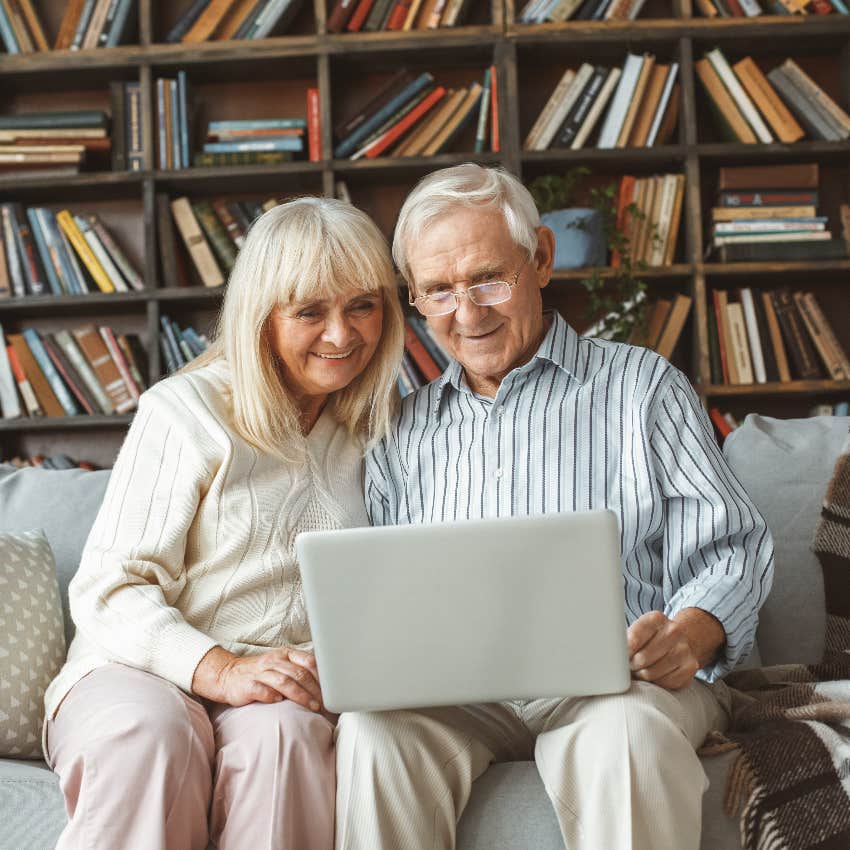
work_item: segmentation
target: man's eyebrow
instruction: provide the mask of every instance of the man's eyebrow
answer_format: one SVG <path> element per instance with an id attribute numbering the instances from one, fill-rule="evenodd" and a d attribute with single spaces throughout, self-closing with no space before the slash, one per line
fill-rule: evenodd
<path id="1" fill-rule="evenodd" d="M 478 282 L 504 273 L 504 266 L 498 265 L 493 265 L 480 268 L 462 280 L 472 283 Z M 445 280 L 439 279 L 426 280 L 418 285 L 423 290 L 443 285 L 450 285 Z"/>

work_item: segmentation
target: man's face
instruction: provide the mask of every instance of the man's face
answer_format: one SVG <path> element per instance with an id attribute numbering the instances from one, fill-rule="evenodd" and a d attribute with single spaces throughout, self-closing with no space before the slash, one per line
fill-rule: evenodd
<path id="1" fill-rule="evenodd" d="M 465 290 L 472 285 L 494 280 L 513 282 L 520 276 L 509 300 L 493 306 L 477 306 L 467 297 L 462 297 L 456 311 L 447 315 L 428 318 L 429 324 L 445 350 L 463 366 L 471 390 L 494 397 L 502 379 L 513 369 L 529 361 L 539 346 L 544 334 L 541 289 L 549 283 L 555 241 L 549 228 L 538 228 L 538 248 L 529 262 L 524 251 L 512 241 L 501 211 L 460 209 L 431 224 L 408 251 L 414 297 L 443 289 Z"/>

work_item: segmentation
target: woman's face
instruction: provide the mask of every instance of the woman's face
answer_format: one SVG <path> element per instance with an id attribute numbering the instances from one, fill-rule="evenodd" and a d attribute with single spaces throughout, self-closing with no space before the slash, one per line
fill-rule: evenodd
<path id="1" fill-rule="evenodd" d="M 275 307 L 270 317 L 269 328 L 271 345 L 279 359 L 287 386 L 303 407 L 311 401 L 323 400 L 328 394 L 344 388 L 366 368 L 380 341 L 382 330 L 383 308 L 381 292 L 351 290 L 343 295 Z"/>

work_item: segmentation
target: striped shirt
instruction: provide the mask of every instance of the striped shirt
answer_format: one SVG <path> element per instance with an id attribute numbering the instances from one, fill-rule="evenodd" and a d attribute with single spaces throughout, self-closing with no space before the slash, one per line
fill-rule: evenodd
<path id="1" fill-rule="evenodd" d="M 375 526 L 610 508 L 619 518 L 626 620 L 630 623 L 652 609 L 671 617 L 686 607 L 698 607 L 719 619 L 727 638 L 716 661 L 697 674 L 707 682 L 725 674 L 747 656 L 753 644 L 759 610 L 773 582 L 773 547 L 768 527 L 723 458 L 699 400 L 685 375 L 649 349 L 581 337 L 555 313 L 541 346 L 529 362 L 507 374 L 493 399 L 477 395 L 468 388 L 461 364 L 452 361 L 441 377 L 405 398 L 391 433 L 370 452 L 366 465 L 367 509 Z"/>

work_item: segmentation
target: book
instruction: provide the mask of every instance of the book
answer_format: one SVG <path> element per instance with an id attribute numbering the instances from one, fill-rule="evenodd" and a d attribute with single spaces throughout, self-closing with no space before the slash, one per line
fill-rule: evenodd
<path id="1" fill-rule="evenodd" d="M 73 395 L 63 381 L 59 372 L 47 352 L 38 333 L 30 327 L 23 332 L 23 337 L 38 367 L 42 372 L 55 396 L 62 408 L 65 415 L 72 416 L 78 415 L 82 412 Z"/>
<path id="2" fill-rule="evenodd" d="M 490 148 L 493 153 L 498 153 L 500 150 L 500 129 L 499 106 L 499 95 L 498 66 L 494 64 L 490 66 L 490 104 L 491 108 L 490 115 L 491 134 L 490 137 L 491 143 Z"/>
<path id="3" fill-rule="evenodd" d="M 121 375 L 115 362 L 111 356 L 105 342 L 93 324 L 71 331 L 77 345 L 89 364 L 108 397 L 115 411 L 120 414 L 127 413 L 135 409 L 136 403 Z"/>
<path id="4" fill-rule="evenodd" d="M 230 239 L 226 230 L 216 215 L 211 203 L 207 201 L 199 201 L 191 204 L 192 210 L 222 268 L 227 274 L 232 270 L 236 259 L 236 249 L 234 244 Z"/>
<path id="5" fill-rule="evenodd" d="M 610 70 L 597 96 L 593 102 L 586 116 L 570 146 L 572 150 L 580 149 L 591 135 L 604 111 L 613 93 L 621 75 L 621 70 L 618 66 Z"/>
<path id="6" fill-rule="evenodd" d="M 825 241 L 802 241 L 794 242 L 780 241 L 768 243 L 736 244 L 729 244 L 718 246 L 718 260 L 725 263 L 740 262 L 815 260 L 845 259 L 848 255 L 847 248 L 843 240 L 832 239 Z"/>
<path id="7" fill-rule="evenodd" d="M 758 190 L 765 197 L 771 196 L 769 190 L 775 190 L 785 196 L 793 195 L 787 190 L 799 190 L 792 196 L 811 198 L 811 190 L 817 190 L 820 176 L 818 163 L 785 163 L 777 165 L 722 166 L 718 173 L 718 190 L 725 191 Z M 818 202 L 812 199 L 811 203 Z"/>
<path id="8" fill-rule="evenodd" d="M 797 291 L 793 293 L 794 302 L 818 354 L 829 376 L 835 380 L 843 380 L 850 379 L 850 364 L 845 353 L 812 293 L 805 293 Z"/>
<path id="9" fill-rule="evenodd" d="M 123 380 L 130 395 L 134 400 L 134 407 L 141 393 L 141 388 L 137 386 L 130 371 L 129 367 L 112 329 L 107 326 L 100 326 L 98 330 L 105 345 Z"/>
<path id="10" fill-rule="evenodd" d="M 751 57 L 746 57 L 732 66 L 734 71 L 744 88 L 767 121 L 780 141 L 790 143 L 798 141 L 806 135 L 804 129 L 799 125 L 760 69 Z"/>
<path id="11" fill-rule="evenodd" d="M 840 138 L 845 139 L 850 137 L 850 116 L 812 80 L 794 60 L 789 58 L 781 66 L 782 71 L 795 87 L 805 95 L 826 117 L 828 121 L 837 127 Z"/>
<path id="12" fill-rule="evenodd" d="M 767 376 L 765 366 L 765 359 L 757 319 L 753 294 L 750 288 L 743 288 L 738 291 L 743 312 L 750 352 L 753 373 L 756 383 L 767 383 Z"/>
<path id="13" fill-rule="evenodd" d="M 627 55 L 623 66 L 619 81 L 601 129 L 597 147 L 608 149 L 616 147 L 620 132 L 626 117 L 644 62 L 644 57 L 631 53 Z"/>
<path id="14" fill-rule="evenodd" d="M 25 409 L 28 416 L 35 417 L 44 415 L 44 411 L 38 400 L 21 363 L 16 348 L 9 343 L 6 350 L 8 361 Z"/>
<path id="15" fill-rule="evenodd" d="M 190 202 L 186 197 L 180 197 L 170 203 L 174 221 L 203 284 L 208 287 L 216 287 L 224 284 L 224 279 L 192 209 Z"/>
<path id="16" fill-rule="evenodd" d="M 109 9 L 112 4 L 112 0 L 97 0 L 95 5 L 81 45 L 82 49 L 91 49 L 97 47 L 100 35 L 106 23 L 106 19 Z"/>
<path id="17" fill-rule="evenodd" d="M 742 305 L 738 302 L 729 302 L 726 309 L 729 332 L 729 339 L 732 355 L 734 359 L 738 374 L 738 384 L 752 384 L 754 379 L 747 334 Z"/>
<path id="18" fill-rule="evenodd" d="M 428 156 L 443 151 L 448 147 L 459 132 L 473 116 L 475 108 L 481 95 L 482 87 L 478 82 L 472 84 L 458 107 L 435 137 L 431 140 L 423 151 L 423 155 Z"/>
<path id="19" fill-rule="evenodd" d="M 807 380 L 820 378 L 822 374 L 818 359 L 793 298 L 792 293 L 786 286 L 777 290 L 771 291 L 771 298 L 787 350 L 794 367 L 795 376 L 800 379 Z"/>
<path id="20" fill-rule="evenodd" d="M 23 414 L 16 388 L 16 383 L 9 359 L 6 340 L 2 327 L 0 327 L 0 411 L 5 419 L 17 418 Z"/>
<path id="21" fill-rule="evenodd" d="M 773 137 L 754 105 L 738 80 L 720 49 L 716 48 L 705 54 L 720 79 L 756 136 L 763 143 L 769 143 L 773 141 Z"/>
<path id="22" fill-rule="evenodd" d="M 101 410 L 95 399 L 89 392 L 72 365 L 63 352 L 52 338 L 47 333 L 41 336 L 42 344 L 55 368 L 83 411 L 89 415 L 100 414 Z"/>
<path id="23" fill-rule="evenodd" d="M 57 398 L 46 376 L 39 366 L 23 334 L 8 334 L 7 339 L 9 344 L 15 352 L 16 357 L 44 415 L 52 417 L 61 417 L 65 415 L 65 409 Z"/>
<path id="24" fill-rule="evenodd" d="M 655 347 L 656 353 L 668 359 L 672 356 L 683 329 L 691 308 L 693 298 L 689 296 L 680 293 L 675 296 L 664 325 Z"/>
<path id="25" fill-rule="evenodd" d="M 321 147 L 321 118 L 320 111 L 319 88 L 307 88 L 307 103 L 308 141 L 309 161 L 314 162 L 318 162 L 322 160 Z"/>
<path id="26" fill-rule="evenodd" d="M 722 440 L 725 439 L 734 429 L 730 423 L 725 418 L 722 412 L 716 407 L 711 407 L 709 410 L 709 415 L 712 422 L 716 428 Z"/>
<path id="27" fill-rule="evenodd" d="M 114 407 L 109 397 L 70 332 L 63 329 L 50 337 L 71 365 L 81 380 L 81 385 L 85 387 L 91 399 L 95 401 L 97 411 L 109 415 L 114 412 Z"/>
<path id="28" fill-rule="evenodd" d="M 732 345 L 727 312 L 728 294 L 725 290 L 713 290 L 713 304 L 718 332 L 718 336 L 723 382 L 727 384 L 739 384 L 737 366 L 733 356 Z"/>
<path id="29" fill-rule="evenodd" d="M 99 289 L 103 292 L 115 292 L 115 286 L 93 252 L 69 210 L 65 209 L 56 214 L 56 220 Z"/>
<path id="30" fill-rule="evenodd" d="M 490 115 L 489 103 L 490 99 L 491 77 L 492 70 L 488 67 L 485 71 L 481 98 L 480 98 L 478 118 L 474 146 L 474 152 L 479 153 L 484 151 L 487 136 L 488 122 Z"/>
<path id="31" fill-rule="evenodd" d="M 601 66 L 594 69 L 586 85 L 558 130 L 552 144 L 553 148 L 566 148 L 570 147 L 600 93 L 608 75 L 608 69 Z"/>
<path id="32" fill-rule="evenodd" d="M 641 102 L 628 142 L 629 147 L 645 147 L 652 124 L 655 118 L 670 72 L 670 66 L 663 64 L 655 64 L 651 69 L 646 86 L 645 94 Z"/>
<path id="33" fill-rule="evenodd" d="M 440 100 L 446 95 L 443 90 L 437 98 L 432 97 L 437 88 L 429 87 L 424 90 L 408 101 L 393 115 L 364 140 L 362 146 L 351 155 L 350 159 L 355 160 L 362 158 L 370 150 L 379 150 L 376 146 L 379 141 L 385 149 L 397 141 L 427 112 Z M 427 100 L 428 104 L 424 110 L 422 106 Z"/>
<path id="34" fill-rule="evenodd" d="M 405 323 L 404 346 L 427 382 L 432 381 L 440 377 L 443 371 L 437 364 L 422 342 L 408 319 Z"/>
<path id="35" fill-rule="evenodd" d="M 468 93 L 467 89 L 461 88 L 455 91 L 449 89 L 438 106 L 413 132 L 406 140 L 393 151 L 392 156 L 419 156 L 422 152 L 446 125 L 458 109 Z"/>
<path id="36" fill-rule="evenodd" d="M 637 115 L 638 109 L 641 105 L 647 85 L 655 63 L 655 57 L 650 54 L 644 54 L 635 85 L 622 123 L 619 129 L 615 146 L 619 148 L 626 147 Z"/>
<path id="37" fill-rule="evenodd" d="M 786 382 L 791 380 L 786 351 L 778 321 L 769 292 L 763 291 L 760 295 L 767 328 L 770 340 L 771 349 L 775 358 L 779 382 Z"/>
<path id="38" fill-rule="evenodd" d="M 549 145 L 593 73 L 593 66 L 588 63 L 583 63 L 577 73 L 567 69 L 531 129 L 524 144 L 525 150 L 545 150 Z"/>
<path id="39" fill-rule="evenodd" d="M 697 74 L 721 122 L 733 138 L 739 142 L 747 144 L 755 144 L 757 139 L 755 134 L 748 124 L 738 106 L 729 93 L 720 78 L 715 68 L 709 60 L 705 58 L 695 61 L 694 66 Z"/>
<path id="40" fill-rule="evenodd" d="M 72 43 L 75 32 L 85 4 L 85 0 L 67 0 L 64 13 L 54 45 L 54 50 L 62 50 L 69 49 Z"/>
<path id="41" fill-rule="evenodd" d="M 841 141 L 842 135 L 820 111 L 814 107 L 813 102 L 808 99 L 806 95 L 795 86 L 782 67 L 775 67 L 766 75 L 794 115 L 814 138 L 830 141 Z"/>

